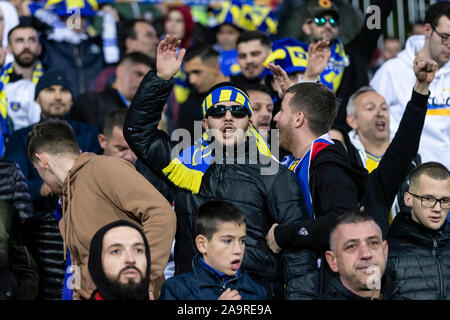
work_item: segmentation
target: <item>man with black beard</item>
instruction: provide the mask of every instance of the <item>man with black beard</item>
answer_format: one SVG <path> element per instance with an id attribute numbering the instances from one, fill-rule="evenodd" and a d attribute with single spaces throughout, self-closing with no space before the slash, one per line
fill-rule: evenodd
<path id="1" fill-rule="evenodd" d="M 125 220 L 119 220 L 106 225 L 98 230 L 91 241 L 89 254 L 88 267 L 91 277 L 97 288 L 92 294 L 91 300 L 149 300 L 150 268 L 150 248 L 142 229 L 133 223 Z"/>
<path id="2" fill-rule="evenodd" d="M 34 96 L 35 86 L 44 73 L 44 69 L 38 58 L 41 54 L 42 48 L 39 42 L 38 32 L 32 25 L 20 24 L 8 32 L 8 44 L 7 49 L 14 57 L 14 61 L 5 65 L 0 76 L 0 103 L 3 107 L 7 107 L 7 114 L 13 123 L 13 130 L 17 130 L 28 126 L 38 122 L 40 117 L 40 107 L 34 100 Z"/>

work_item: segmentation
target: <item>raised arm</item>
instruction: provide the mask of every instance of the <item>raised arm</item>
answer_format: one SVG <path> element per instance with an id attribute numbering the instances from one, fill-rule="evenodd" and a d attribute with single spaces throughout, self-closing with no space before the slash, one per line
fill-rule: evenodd
<path id="1" fill-rule="evenodd" d="M 128 111 L 124 126 L 124 136 L 131 148 L 142 162 L 160 175 L 163 168 L 167 166 L 171 160 L 171 152 L 174 145 L 168 135 L 163 130 L 158 130 L 158 126 L 163 108 L 172 90 L 174 83 L 173 77 L 179 70 L 185 53 L 185 49 L 180 49 L 177 57 L 176 52 L 180 45 L 180 40 L 176 40 L 176 37 L 168 35 L 158 46 L 157 53 L 157 71 L 151 70 L 143 79 Z"/>
<path id="2" fill-rule="evenodd" d="M 421 57 L 417 57 L 413 64 L 416 81 L 413 90 L 411 99 L 407 105 L 398 129 L 393 139 L 385 153 L 378 167 L 369 175 L 370 183 L 380 185 L 383 192 L 384 204 L 386 208 L 386 215 L 381 217 L 375 217 L 377 221 L 382 227 L 383 233 L 386 233 L 389 227 L 389 210 L 401 185 L 406 178 L 412 161 L 418 152 L 420 139 L 426 116 L 429 91 L 429 85 L 434 79 L 437 68 L 437 63 L 427 58 Z"/>

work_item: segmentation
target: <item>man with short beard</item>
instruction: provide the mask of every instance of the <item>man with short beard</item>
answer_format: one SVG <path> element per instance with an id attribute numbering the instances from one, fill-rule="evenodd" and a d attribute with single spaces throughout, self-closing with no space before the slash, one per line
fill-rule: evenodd
<path id="1" fill-rule="evenodd" d="M 92 294 L 91 300 L 149 300 L 150 266 L 150 249 L 144 233 L 138 226 L 130 222 L 123 220 L 119 220 L 106 225 L 97 231 L 91 241 L 88 266 L 89 272 L 97 288 Z"/>
<path id="2" fill-rule="evenodd" d="M 8 44 L 7 49 L 14 57 L 14 61 L 8 64 L 4 67 L 0 76 L 0 105 L 3 110 L 7 107 L 7 115 L 12 121 L 14 126 L 13 130 L 17 130 L 28 126 L 38 122 L 40 117 L 41 110 L 39 106 L 34 100 L 34 91 L 37 83 L 44 72 L 43 66 L 38 58 L 41 53 L 42 48 L 40 44 L 37 30 L 31 25 L 20 24 L 8 32 Z"/>

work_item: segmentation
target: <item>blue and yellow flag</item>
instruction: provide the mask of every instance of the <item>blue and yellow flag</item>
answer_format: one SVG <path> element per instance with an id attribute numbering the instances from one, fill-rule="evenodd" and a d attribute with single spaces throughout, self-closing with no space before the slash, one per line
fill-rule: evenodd
<path id="1" fill-rule="evenodd" d="M 216 25 L 220 25 L 224 23 L 232 24 L 244 30 L 253 31 L 258 30 L 268 34 L 277 34 L 278 21 L 275 12 L 272 7 L 268 6 L 260 5 L 253 3 L 236 0 L 230 1 L 223 1 L 219 7 L 213 8 L 212 13 L 215 19 Z"/>
<path id="2" fill-rule="evenodd" d="M 96 0 L 47 0 L 45 4 L 45 9 L 49 9 L 56 13 L 57 15 L 62 16 L 68 16 L 73 14 L 73 9 L 79 9 L 82 16 L 95 16 L 98 9 L 98 4 Z"/>
<path id="3" fill-rule="evenodd" d="M 308 61 L 308 44 L 292 38 L 284 38 L 274 42 L 272 48 L 272 52 L 264 62 L 265 67 L 269 63 L 279 65 L 289 74 L 297 72 L 305 72 Z M 344 70 L 349 63 L 348 57 L 345 52 L 344 46 L 339 39 L 335 40 L 330 49 L 331 53 L 328 63 L 319 77 L 320 82 L 326 85 L 331 90 L 335 92 L 338 90 L 341 83 Z M 263 74 L 272 74 L 266 68 Z"/>

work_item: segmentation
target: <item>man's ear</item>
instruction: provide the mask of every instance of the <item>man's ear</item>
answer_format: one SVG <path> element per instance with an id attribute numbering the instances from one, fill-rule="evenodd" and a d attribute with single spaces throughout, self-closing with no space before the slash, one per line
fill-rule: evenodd
<path id="1" fill-rule="evenodd" d="M 248 124 L 247 130 L 248 130 L 253 126 L 253 122 L 251 118 L 250 117 Z"/>
<path id="2" fill-rule="evenodd" d="M 347 123 L 352 129 L 357 130 L 358 128 L 358 126 L 354 115 L 347 115 L 346 117 L 346 121 Z"/>
<path id="3" fill-rule="evenodd" d="M 98 141 L 102 149 L 105 150 L 107 145 L 107 139 L 105 135 L 103 134 L 98 134 L 97 139 L 98 137 Z"/>
<path id="4" fill-rule="evenodd" d="M 302 29 L 303 33 L 309 36 L 311 33 L 311 28 L 310 23 L 306 22 L 304 24 L 303 22 Z"/>
<path id="5" fill-rule="evenodd" d="M 333 272 L 338 272 L 338 269 L 336 260 L 336 256 L 334 252 L 330 250 L 327 250 L 325 254 L 326 255 L 326 259 L 329 265 Z"/>
<path id="6" fill-rule="evenodd" d="M 425 23 L 424 26 L 424 36 L 425 34 L 426 38 L 430 38 L 431 36 L 431 34 L 433 30 L 430 24 L 429 23 Z"/>
<path id="7" fill-rule="evenodd" d="M 385 260 L 386 262 L 388 259 L 388 251 L 389 251 L 388 247 L 388 243 L 385 239 L 382 244 L 383 244 L 383 252 Z"/>
<path id="8" fill-rule="evenodd" d="M 50 167 L 49 160 L 47 156 L 45 154 L 41 153 L 35 153 L 34 156 L 39 160 L 35 161 L 34 161 L 40 168 L 45 169 L 49 169 Z"/>
<path id="9" fill-rule="evenodd" d="M 205 118 L 203 118 L 202 121 L 202 126 L 205 131 L 207 131 L 209 129 L 208 120 Z"/>
<path id="10" fill-rule="evenodd" d="M 10 45 L 8 44 L 6 48 L 8 53 L 11 54 L 12 54 L 12 50 Z"/>
<path id="11" fill-rule="evenodd" d="M 306 121 L 305 114 L 303 112 L 299 112 L 295 114 L 294 115 L 294 127 L 297 128 L 298 128 L 304 125 Z"/>
<path id="12" fill-rule="evenodd" d="M 198 250 L 201 254 L 205 254 L 207 253 L 208 243 L 208 239 L 203 235 L 198 235 L 195 239 L 196 246 Z"/>
<path id="13" fill-rule="evenodd" d="M 404 202 L 407 207 L 412 208 L 412 196 L 407 192 L 405 192 L 404 195 Z"/>

